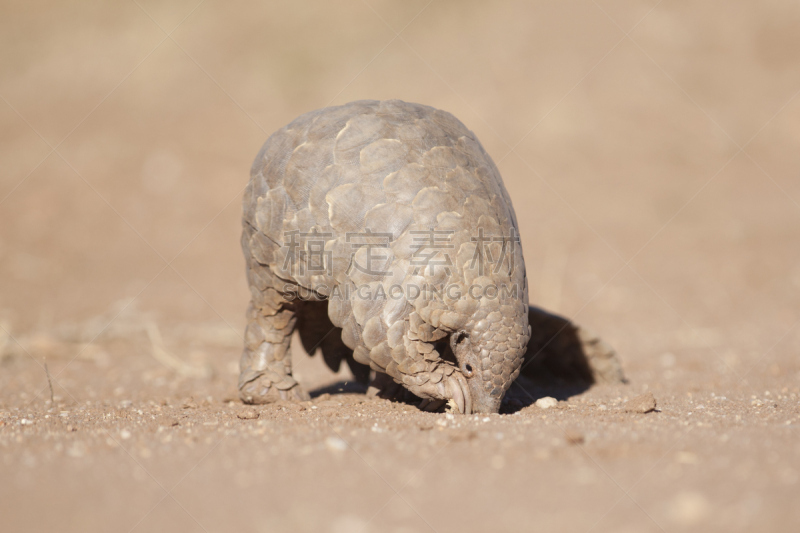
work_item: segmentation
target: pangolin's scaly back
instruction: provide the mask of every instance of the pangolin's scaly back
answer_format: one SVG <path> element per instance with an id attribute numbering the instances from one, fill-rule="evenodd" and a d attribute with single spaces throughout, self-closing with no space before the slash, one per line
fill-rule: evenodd
<path id="1" fill-rule="evenodd" d="M 255 159 L 245 197 L 243 244 L 246 252 L 256 304 L 267 310 L 279 306 L 278 291 L 287 283 L 314 290 L 321 298 L 366 286 L 361 295 L 387 294 L 387 298 L 331 297 L 328 314 L 335 325 L 343 328 L 344 343 L 356 350 L 356 359 L 379 367 L 397 363 L 398 349 L 409 349 L 408 332 L 421 342 L 436 340 L 453 331 L 466 331 L 473 335 L 486 390 L 504 391 L 516 376 L 515 365 L 500 364 L 491 338 L 499 330 L 512 341 L 508 352 L 516 354 L 527 341 L 527 288 L 514 211 L 498 171 L 472 132 L 452 115 L 428 106 L 395 101 L 360 101 L 307 113 L 271 136 Z M 426 286 L 456 287 L 439 298 L 412 298 L 395 287 Z M 517 289 L 517 294 L 475 299 L 469 288 L 493 285 Z M 310 257 L 308 243 L 314 241 L 320 254 L 315 268 L 301 262 Z M 363 237 L 369 231 L 381 237 Z M 386 247 L 363 246 L 380 243 Z"/>

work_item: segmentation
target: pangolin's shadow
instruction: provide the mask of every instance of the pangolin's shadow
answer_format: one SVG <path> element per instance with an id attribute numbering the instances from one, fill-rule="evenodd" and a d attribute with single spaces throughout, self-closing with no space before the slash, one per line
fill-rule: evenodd
<path id="1" fill-rule="evenodd" d="M 594 334 L 565 318 L 533 306 L 528 308 L 532 333 L 519 377 L 507 392 L 501 407 L 502 413 L 512 413 L 529 406 L 541 398 L 549 396 L 561 401 L 584 392 L 596 383 L 626 383 L 618 356 L 611 346 Z"/>
<path id="2" fill-rule="evenodd" d="M 355 380 L 350 380 L 348 381 L 339 381 L 329 385 L 311 390 L 309 393 L 312 398 L 316 398 L 324 394 L 336 395 L 337 394 L 366 394 L 368 388 L 368 384 L 359 382 Z"/>
<path id="3" fill-rule="evenodd" d="M 596 383 L 626 383 L 619 357 L 614 350 L 600 338 L 565 318 L 532 306 L 528 310 L 532 333 L 521 369 L 520 375 L 505 395 L 500 413 L 513 413 L 533 404 L 537 399 L 548 396 L 563 400 L 582 393 Z M 298 328 L 303 345 L 308 353 L 314 353 L 319 347 L 326 363 L 333 371 L 338 371 L 342 361 L 346 360 L 356 379 L 352 381 L 343 381 L 310 391 L 311 396 L 316 397 L 323 394 L 366 393 L 369 380 L 370 368 L 353 360 L 352 352 L 341 340 L 341 329 L 333 327 L 327 316 L 327 302 L 303 302 L 298 314 Z M 410 403 L 418 403 L 420 399 L 405 391 L 399 395 L 395 390 L 391 398 Z"/>

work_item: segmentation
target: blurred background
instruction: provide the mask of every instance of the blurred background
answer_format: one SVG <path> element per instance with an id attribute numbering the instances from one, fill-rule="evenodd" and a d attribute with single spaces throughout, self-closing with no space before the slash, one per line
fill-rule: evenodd
<path id="1" fill-rule="evenodd" d="M 626 354 L 654 353 L 662 339 L 676 333 L 704 345 L 734 338 L 743 358 L 785 334 L 800 310 L 800 98 L 800 6 L 794 1 L 750 2 L 609 1 L 585 2 L 233 2 L 140 2 L 4 2 L 0 52 L 0 158 L 0 314 L 15 332 L 85 320 L 124 306 L 152 313 L 163 323 L 209 321 L 242 331 L 247 297 L 240 246 L 240 200 L 252 159 L 268 135 L 303 112 L 354 100 L 399 98 L 448 110 L 472 129 L 498 164 L 519 216 L 533 302 L 575 318 L 603 333 Z M 798 343 L 797 332 L 784 341 Z"/>
<path id="2" fill-rule="evenodd" d="M 473 130 L 498 165 L 517 212 L 533 302 L 595 330 L 619 350 L 632 380 L 742 388 L 742 378 L 798 381 L 800 363 L 800 3 L 790 0 L 739 0 L 451 1 L 255 2 L 187 1 L 53 2 L 4 0 L 0 5 L 0 316 L 6 365 L 1 402 L 29 401 L 46 385 L 37 366 L 30 367 L 37 389 L 22 387 L 22 344 L 33 357 L 50 357 L 51 371 L 84 392 L 82 381 L 64 370 L 73 359 L 101 361 L 92 394 L 118 388 L 124 369 L 112 380 L 116 351 L 92 349 L 92 340 L 146 331 L 152 344 L 168 343 L 188 373 L 213 366 L 232 390 L 248 297 L 239 238 L 242 194 L 253 158 L 268 136 L 303 112 L 360 99 L 402 99 L 448 110 Z"/>

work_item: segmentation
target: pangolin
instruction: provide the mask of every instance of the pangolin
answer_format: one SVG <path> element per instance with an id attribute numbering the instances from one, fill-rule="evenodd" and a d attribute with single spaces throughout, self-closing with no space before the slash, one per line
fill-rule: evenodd
<path id="1" fill-rule="evenodd" d="M 365 381 L 373 370 L 373 392 L 401 385 L 435 409 L 448 402 L 457 413 L 497 413 L 505 393 L 519 374 L 531 333 L 530 319 L 538 317 L 528 305 L 528 288 L 516 217 L 498 169 L 473 133 L 451 114 L 425 105 L 390 100 L 355 102 L 305 113 L 269 137 L 254 161 L 244 197 L 242 242 L 251 297 L 239 383 L 240 396 L 246 403 L 267 403 L 281 399 L 308 399 L 308 395 L 292 376 L 289 346 L 292 333 L 298 328 L 302 344 L 311 355 L 319 348 L 333 370 L 345 359 L 358 379 Z"/>

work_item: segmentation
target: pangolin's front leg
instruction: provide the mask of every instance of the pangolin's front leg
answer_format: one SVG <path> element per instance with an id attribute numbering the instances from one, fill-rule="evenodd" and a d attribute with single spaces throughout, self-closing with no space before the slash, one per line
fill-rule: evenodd
<path id="1" fill-rule="evenodd" d="M 290 342 L 296 323 L 296 312 L 293 304 L 286 302 L 274 314 L 269 315 L 251 303 L 247 314 L 249 322 L 245 334 L 245 346 L 240 363 L 239 389 L 241 398 L 245 403 L 258 404 L 270 403 L 283 399 L 308 400 L 309 396 L 291 375 L 291 363 Z"/>
<path id="2" fill-rule="evenodd" d="M 411 392 L 425 400 L 420 407 L 424 409 L 435 410 L 449 400 L 453 400 L 459 413 L 472 414 L 472 401 L 466 379 L 459 368 L 448 361 L 441 359 L 431 344 L 421 341 L 409 340 L 405 349 L 405 356 L 400 357 L 400 362 L 395 364 L 389 364 L 385 372 L 397 382 L 401 383 Z"/>
<path id="3" fill-rule="evenodd" d="M 441 339 L 445 334 L 431 331 L 422 331 L 407 320 L 397 324 L 389 330 L 386 340 L 369 349 L 365 348 L 356 348 L 355 358 L 369 364 L 374 370 L 384 373 L 415 395 L 425 400 L 420 407 L 434 410 L 449 400 L 453 400 L 458 411 L 467 414 L 472 413 L 472 400 L 466 378 L 460 369 L 450 362 L 442 358 L 434 346 L 434 342 Z M 377 388 L 387 389 L 386 384 L 376 380 Z"/>

